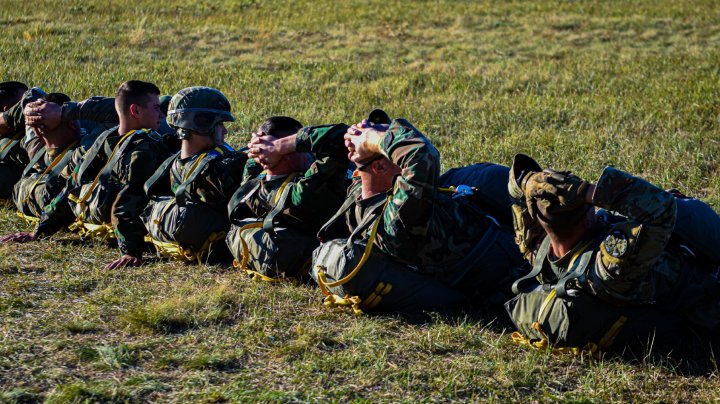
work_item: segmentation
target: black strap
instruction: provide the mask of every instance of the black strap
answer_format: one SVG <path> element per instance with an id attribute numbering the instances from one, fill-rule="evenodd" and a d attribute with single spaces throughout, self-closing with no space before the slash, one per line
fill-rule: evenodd
<path id="1" fill-rule="evenodd" d="M 15 147 L 22 139 L 24 134 L 20 131 L 19 133 L 14 136 L 16 137 L 9 138 L 5 138 L 9 140 L 8 141 L 2 148 L 2 152 L 0 154 L 0 161 L 3 161 L 7 156 Z"/>
<path id="2" fill-rule="evenodd" d="M 146 194 L 149 198 L 154 199 L 155 195 L 154 189 L 160 178 L 165 176 L 169 169 L 172 164 L 179 158 L 180 152 L 178 152 L 166 159 L 158 168 L 154 173 L 145 183 L 143 187 Z"/>
<path id="3" fill-rule="evenodd" d="M 83 158 L 83 160 L 79 167 L 77 172 L 76 177 L 77 184 L 82 184 L 82 177 L 83 175 L 90 165 L 95 159 L 100 150 L 103 146 L 106 140 L 109 135 L 117 130 L 117 126 L 104 132 L 97 137 L 91 147 L 87 152 Z"/>
<path id="4" fill-rule="evenodd" d="M 285 203 L 292 189 L 293 182 L 291 181 L 286 185 L 281 194 L 274 208 L 268 213 L 263 221 L 263 230 L 273 236 L 275 235 L 274 228 L 274 220 L 277 215 L 284 209 Z"/>
<path id="5" fill-rule="evenodd" d="M 362 191 L 362 187 L 358 185 L 355 189 L 350 192 L 341 206 L 338 210 L 321 228 L 318 232 L 319 235 L 323 236 L 327 229 L 333 225 L 339 218 L 343 217 L 348 210 L 354 205 L 357 199 L 360 195 Z"/>
<path id="6" fill-rule="evenodd" d="M 133 139 L 137 136 L 147 134 L 147 130 L 137 130 L 132 134 L 127 137 L 124 141 L 114 152 L 113 158 L 107 162 L 103 170 L 100 175 L 99 179 L 99 183 L 104 183 L 111 174 L 114 166 L 120 159 L 122 157 L 125 150 Z"/>
<path id="7" fill-rule="evenodd" d="M 46 154 L 46 148 L 44 145 L 42 148 L 37 151 L 33 158 L 26 166 L 22 174 L 23 177 L 27 176 L 27 175 L 32 169 Z"/>
<path id="8" fill-rule="evenodd" d="M 355 238 L 359 235 L 361 235 L 377 221 L 382 220 L 382 215 L 384 211 L 385 202 L 387 201 L 387 197 L 383 199 L 382 198 L 381 202 L 369 208 L 365 213 L 361 221 L 360 221 L 347 239 L 346 248 L 351 249 Z"/>
<path id="9" fill-rule="evenodd" d="M 261 178 L 252 178 L 241 185 L 235 192 L 231 198 L 228 205 L 228 210 L 230 219 L 232 220 L 236 211 L 240 205 L 244 204 L 247 199 L 260 189 L 261 183 Z"/>
<path id="10" fill-rule="evenodd" d="M 203 158 L 203 159 L 194 169 L 190 176 L 175 190 L 175 198 L 179 206 L 184 205 L 187 199 L 185 190 L 189 186 L 211 161 L 218 157 L 223 156 L 226 150 L 226 149 L 219 147 L 209 152 L 203 153 L 205 157 L 204 159 L 202 153 L 198 158 Z"/>
<path id="11" fill-rule="evenodd" d="M 539 248 L 536 254 L 535 258 L 531 272 L 517 280 L 513 283 L 512 288 L 512 292 L 515 294 L 519 294 L 521 291 L 520 285 L 526 281 L 531 280 L 538 276 L 541 273 L 551 245 L 551 241 L 549 236 L 546 236 L 541 243 Z"/>

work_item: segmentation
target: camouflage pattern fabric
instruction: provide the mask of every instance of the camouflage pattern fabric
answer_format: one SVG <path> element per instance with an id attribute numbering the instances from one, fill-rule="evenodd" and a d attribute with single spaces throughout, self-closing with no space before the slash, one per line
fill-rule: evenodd
<path id="1" fill-rule="evenodd" d="M 399 262 L 414 267 L 418 273 L 429 275 L 447 284 L 472 289 L 478 288 L 489 291 L 509 290 L 511 268 L 522 265 L 522 259 L 512 240 L 512 235 L 499 228 L 497 224 L 467 198 L 453 198 L 453 194 L 437 191 L 440 184 L 440 154 L 423 134 L 404 119 L 395 119 L 391 124 L 380 144 L 380 153 L 402 168 L 402 174 L 396 178 L 393 187 L 389 192 L 389 203 L 383 212 L 375 243 L 378 249 Z M 373 198 L 355 201 L 345 214 L 346 228 L 335 222 L 328 222 L 320 232 L 321 240 L 347 237 L 348 229 L 354 229 L 367 212 L 375 211 L 373 207 L 384 202 L 386 195 L 378 195 Z M 357 177 L 350 187 L 348 198 L 357 198 L 361 183 Z M 508 196 L 504 191 L 500 199 Z"/>
<path id="2" fill-rule="evenodd" d="M 203 134 L 213 131 L 215 126 L 221 122 L 234 122 L 235 119 L 231 113 L 231 107 L 229 102 L 225 96 L 219 91 L 215 89 L 207 87 L 196 86 L 183 89 L 175 95 L 174 95 L 169 104 L 167 116 L 167 122 L 171 127 L 176 128 L 193 131 Z"/>
<path id="3" fill-rule="evenodd" d="M 61 120 L 64 122 L 75 120 L 80 121 L 82 126 L 91 134 L 102 132 L 118 125 L 119 119 L 115 106 L 115 98 L 109 97 L 95 96 L 80 102 L 67 102 L 62 106 L 61 115 Z M 168 126 L 167 122 L 163 120 L 157 132 L 164 136 L 170 135 L 174 135 L 174 130 Z M 177 146 L 175 145 L 170 148 Z"/>
<path id="4" fill-rule="evenodd" d="M 230 224 L 227 214 L 227 205 L 230 198 L 240 185 L 245 163 L 248 157 L 246 153 L 229 150 L 222 153 L 215 151 L 212 159 L 196 173 L 192 171 L 199 159 L 204 157 L 202 152 L 181 160 L 178 155 L 170 157 L 171 163 L 162 173 L 162 166 L 154 175 L 154 184 L 150 180 L 144 185 L 150 201 L 142 218 L 149 235 L 160 241 L 170 241 L 197 248 L 198 240 L 206 240 L 214 233 L 225 233 L 229 230 Z M 183 219 L 184 216 L 192 215 L 193 219 Z"/>
<path id="5" fill-rule="evenodd" d="M 316 236 L 317 231 L 342 204 L 348 183 L 347 176 L 349 163 L 343 137 L 349 126 L 342 124 L 307 127 L 298 132 L 296 138 L 296 152 L 311 152 L 316 159 L 305 173 L 294 176 L 291 182 L 284 186 L 289 187 L 288 196 L 280 201 L 278 193 L 289 178 L 285 175 L 271 178 L 260 172 L 260 166 L 253 161 L 246 165 L 243 184 L 232 198 L 239 203 L 231 204 L 230 217 L 234 227 L 228 238 L 228 246 L 238 262 L 242 261 L 242 245 L 239 237 L 243 237 L 248 244 L 254 259 L 251 264 L 256 271 L 269 276 L 285 275 L 290 276 L 304 272 L 301 268 L 310 260 L 312 251 L 319 243 Z M 261 221 L 282 201 L 281 213 L 274 218 L 276 226 L 285 230 L 272 236 L 259 229 L 248 231 L 247 238 L 238 230 L 245 225 L 248 215 Z M 297 256 L 294 264 L 281 256 L 287 254 Z M 294 244 L 288 234 L 296 234 L 301 240 Z"/>
<path id="6" fill-rule="evenodd" d="M 621 313 L 630 312 L 627 307 L 651 306 L 667 317 L 678 315 L 690 322 L 705 328 L 716 330 L 720 327 L 720 291 L 716 274 L 718 262 L 701 262 L 688 248 L 669 242 L 675 228 L 677 201 L 673 195 L 643 180 L 608 166 L 598 180 L 592 203 L 599 208 L 596 225 L 576 247 L 562 258 L 554 258 L 549 247 L 549 238 L 537 238 L 532 247 L 536 279 L 521 279 L 515 286 L 524 302 L 533 301 L 539 306 L 541 301 L 524 296 L 539 285 L 549 285 L 555 288 L 559 299 L 570 299 L 579 292 L 592 296 L 598 301 Z M 522 310 L 508 309 L 515 323 L 532 323 L 535 319 L 522 317 L 538 311 L 537 307 Z M 551 339 L 550 343 L 564 343 L 563 338 Z M 557 319 L 556 324 L 570 319 Z M 715 239 L 713 243 L 720 246 L 720 240 Z M 572 318 L 580 314 L 566 313 Z M 695 244 L 691 239 L 688 246 Z"/>

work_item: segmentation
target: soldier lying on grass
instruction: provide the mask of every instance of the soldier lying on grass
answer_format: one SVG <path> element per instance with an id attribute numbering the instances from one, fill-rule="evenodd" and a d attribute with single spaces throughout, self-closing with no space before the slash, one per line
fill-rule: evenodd
<path id="1" fill-rule="evenodd" d="M 357 310 L 416 311 L 426 309 L 450 309 L 459 307 L 473 296 L 486 301 L 494 297 L 508 295 L 515 267 L 522 265 L 522 260 L 509 231 L 504 231 L 497 222 L 474 202 L 470 194 L 439 189 L 441 184 L 439 152 L 422 133 L 404 119 L 395 119 L 388 125 L 365 121 L 348 129 L 345 138 L 350 158 L 358 167 L 358 175 L 353 181 L 344 204 L 319 232 L 324 243 L 315 251 L 311 275 L 318 283 L 325 297 L 325 305 L 351 305 Z M 508 194 L 504 191 L 496 198 L 507 201 Z M 471 166 L 480 170 L 484 166 Z"/>
<path id="2" fill-rule="evenodd" d="M 528 156 L 517 155 L 511 171 L 509 187 L 517 212 L 516 219 L 517 241 L 534 267 L 531 273 L 516 282 L 513 287 L 517 296 L 505 305 L 519 332 L 514 335 L 515 340 L 537 347 L 552 345 L 561 350 L 566 347 L 593 352 L 610 348 L 614 341 L 617 348 L 637 342 L 645 342 L 651 334 L 656 342 L 681 342 L 689 325 L 714 333 L 720 329 L 720 291 L 717 275 L 720 245 L 720 217 L 701 201 L 671 194 L 641 179 L 611 167 L 606 167 L 595 185 L 567 172 L 544 170 Z"/>

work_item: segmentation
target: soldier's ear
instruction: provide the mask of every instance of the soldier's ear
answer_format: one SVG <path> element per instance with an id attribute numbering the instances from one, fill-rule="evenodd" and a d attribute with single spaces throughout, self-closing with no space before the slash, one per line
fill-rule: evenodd
<path id="1" fill-rule="evenodd" d="M 130 104 L 129 111 L 130 115 L 134 118 L 137 118 L 139 114 L 138 107 L 138 105 L 136 104 Z"/>

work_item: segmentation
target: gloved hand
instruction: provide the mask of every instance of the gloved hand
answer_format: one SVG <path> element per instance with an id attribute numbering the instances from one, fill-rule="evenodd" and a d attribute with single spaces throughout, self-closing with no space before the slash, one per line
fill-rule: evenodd
<path id="1" fill-rule="evenodd" d="M 522 185 L 531 217 L 535 218 L 539 210 L 542 215 L 548 219 L 559 213 L 576 210 L 582 206 L 587 204 L 586 195 L 590 184 L 579 177 L 574 175 L 569 172 L 564 172 L 547 169 L 542 172 L 530 174 Z"/>

